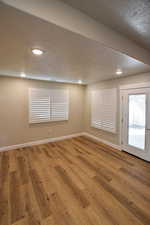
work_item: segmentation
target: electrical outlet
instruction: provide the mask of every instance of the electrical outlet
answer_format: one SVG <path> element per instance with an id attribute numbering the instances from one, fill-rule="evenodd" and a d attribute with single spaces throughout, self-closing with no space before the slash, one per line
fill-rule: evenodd
<path id="1" fill-rule="evenodd" d="M 52 130 L 48 130 L 48 136 L 51 136 L 52 134 Z"/>

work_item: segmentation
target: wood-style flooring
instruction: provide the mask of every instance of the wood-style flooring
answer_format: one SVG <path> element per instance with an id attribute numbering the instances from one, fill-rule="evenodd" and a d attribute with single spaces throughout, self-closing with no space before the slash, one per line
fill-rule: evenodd
<path id="1" fill-rule="evenodd" d="M 78 137 L 72 139 L 31 147 L 0 153 L 0 225 L 94 225 L 150 225 L 150 164 L 134 157 L 128 154 L 111 148 L 103 144 L 96 142 L 85 137 Z"/>

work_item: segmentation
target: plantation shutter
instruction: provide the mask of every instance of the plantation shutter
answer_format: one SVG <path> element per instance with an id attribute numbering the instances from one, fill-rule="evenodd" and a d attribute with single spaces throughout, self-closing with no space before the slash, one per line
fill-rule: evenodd
<path id="1" fill-rule="evenodd" d="M 114 87 L 114 89 L 109 89 L 97 90 L 92 92 L 91 101 L 91 126 L 96 128 L 108 131 L 114 133 L 116 133 L 116 121 L 117 103 L 117 91 Z"/>
<path id="2" fill-rule="evenodd" d="M 53 89 L 31 89 L 33 88 L 29 89 L 29 123 L 39 123 L 44 122 L 55 121 L 68 120 L 69 102 L 69 94 L 68 90 L 64 89 L 57 89 L 59 90 Z"/>
<path id="3" fill-rule="evenodd" d="M 68 111 L 69 104 L 68 106 L 69 100 L 69 95 L 68 90 L 52 90 L 51 95 L 51 121 L 57 121 L 64 120 L 68 120 L 68 112 L 69 110 Z"/>
<path id="4" fill-rule="evenodd" d="M 29 92 L 29 122 L 31 123 L 35 123 L 48 122 L 50 119 L 50 97 L 48 91 L 43 89 L 30 89 Z"/>

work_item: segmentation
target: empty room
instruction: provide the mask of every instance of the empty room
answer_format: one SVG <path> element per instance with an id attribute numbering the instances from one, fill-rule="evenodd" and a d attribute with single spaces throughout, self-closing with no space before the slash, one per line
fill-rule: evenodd
<path id="1" fill-rule="evenodd" d="M 0 225 L 150 225 L 150 0 L 15 0 L 2 0 L 0 4 Z"/>

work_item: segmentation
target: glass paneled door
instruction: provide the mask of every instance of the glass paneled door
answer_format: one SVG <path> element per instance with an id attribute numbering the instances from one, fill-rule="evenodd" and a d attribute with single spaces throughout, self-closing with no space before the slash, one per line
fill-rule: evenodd
<path id="1" fill-rule="evenodd" d="M 146 94 L 130 94 L 128 97 L 128 131 L 127 129 L 128 135 L 128 145 L 144 150 L 145 148 L 145 140 L 146 122 Z"/>
<path id="2" fill-rule="evenodd" d="M 128 152 L 146 160 L 150 160 L 150 107 L 150 88 L 138 88 L 140 89 L 135 89 L 123 90 L 121 95 L 122 103 L 122 115 L 121 130 L 122 136 L 121 134 L 122 149 Z"/>

